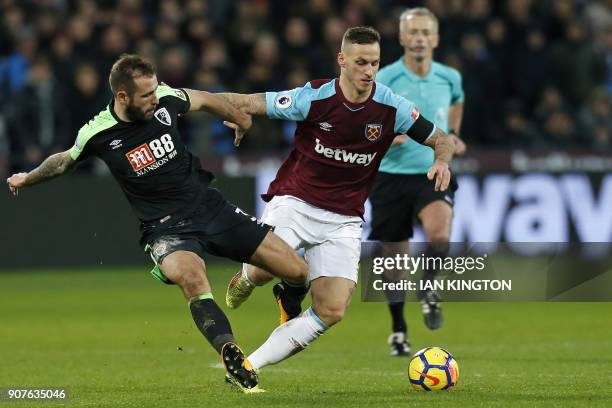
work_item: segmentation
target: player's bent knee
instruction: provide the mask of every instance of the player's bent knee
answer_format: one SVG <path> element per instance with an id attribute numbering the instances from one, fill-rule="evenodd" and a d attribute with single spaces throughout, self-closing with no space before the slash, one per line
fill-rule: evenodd
<path id="1" fill-rule="evenodd" d="M 167 256 L 161 264 L 161 268 L 166 277 L 181 288 L 187 298 L 199 295 L 210 291 L 210 287 L 207 282 L 205 275 L 205 264 L 197 255 L 188 253 L 174 253 Z"/>
<path id="2" fill-rule="evenodd" d="M 345 307 L 328 305 L 319 306 L 313 305 L 313 308 L 318 317 L 330 327 L 340 322 L 343 318 L 345 314 L 346 309 Z"/>
<path id="3" fill-rule="evenodd" d="M 194 297 L 205 293 L 210 292 L 210 287 L 207 282 L 205 277 L 201 270 L 192 268 L 188 269 L 183 269 L 181 276 L 177 285 L 181 287 L 187 299 L 188 298 Z"/>

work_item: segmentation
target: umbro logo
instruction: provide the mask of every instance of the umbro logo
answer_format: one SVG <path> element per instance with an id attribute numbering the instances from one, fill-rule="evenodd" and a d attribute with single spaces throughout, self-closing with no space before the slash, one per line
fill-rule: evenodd
<path id="1" fill-rule="evenodd" d="M 320 122 L 319 125 L 321 130 L 329 132 L 332 130 L 333 126 L 327 122 Z"/>
<path id="2" fill-rule="evenodd" d="M 114 150 L 122 146 L 122 140 L 120 139 L 115 139 L 109 143 L 109 146 L 111 146 L 113 150 Z"/>
<path id="3" fill-rule="evenodd" d="M 169 113 L 165 107 L 164 108 L 158 109 L 154 114 L 155 118 L 164 125 L 171 126 L 171 118 Z"/>

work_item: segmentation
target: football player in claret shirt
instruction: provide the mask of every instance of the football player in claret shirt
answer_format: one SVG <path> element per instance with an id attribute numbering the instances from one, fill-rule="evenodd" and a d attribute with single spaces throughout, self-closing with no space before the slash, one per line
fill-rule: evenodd
<path id="1" fill-rule="evenodd" d="M 149 251 L 156 265 L 152 274 L 165 283 L 178 285 L 187 299 L 195 324 L 221 357 L 227 371 L 226 380 L 246 392 L 258 390 L 258 376 L 236 343 L 228 319 L 213 299 L 211 287 L 206 276 L 205 252 L 256 265 L 298 286 L 306 283 L 307 266 L 294 250 L 272 232 L 270 228 L 226 201 L 217 190 L 209 187 L 212 175 L 201 167 L 200 160 L 188 151 L 182 141 L 177 126 L 178 116 L 192 111 L 205 110 L 235 123 L 236 144 L 251 125 L 250 116 L 237 110 L 223 99 L 207 92 L 185 89 L 174 89 L 158 83 L 155 67 L 148 61 L 136 55 L 122 55 L 111 69 L 109 80 L 114 97 L 109 106 L 81 128 L 72 149 L 48 157 L 40 166 L 28 173 L 18 173 L 8 178 L 7 183 L 15 196 L 21 188 L 32 186 L 64 174 L 79 162 L 91 156 L 99 157 L 105 162 L 122 189 L 141 224 L 141 244 Z"/>
<path id="2" fill-rule="evenodd" d="M 437 190 L 445 191 L 450 181 L 449 165 L 454 147 L 453 141 L 441 130 L 421 115 L 413 102 L 393 93 L 388 87 L 375 83 L 380 57 L 380 37 L 377 31 L 369 27 L 354 27 L 345 32 L 338 58 L 340 78 L 310 81 L 305 86 L 288 91 L 249 95 L 233 94 L 219 94 L 240 109 L 251 114 L 266 114 L 272 118 L 296 121 L 295 146 L 279 170 L 263 199 L 268 202 L 262 220 L 275 227 L 275 232 L 293 248 L 302 248 L 308 264 L 312 306 L 301 314 L 301 303 L 308 289 L 286 281 L 276 284 L 273 289 L 281 314 L 281 324 L 248 359 L 255 369 L 278 362 L 298 352 L 342 319 L 357 283 L 364 205 L 382 159 L 398 134 L 405 134 L 417 142 L 434 148 L 435 160 L 428 173 Z M 246 265 L 230 282 L 226 298 L 229 308 L 236 308 L 247 299 L 254 287 L 269 282 L 273 277 L 263 269 L 252 265 Z M 235 128 L 235 124 L 225 123 Z"/>

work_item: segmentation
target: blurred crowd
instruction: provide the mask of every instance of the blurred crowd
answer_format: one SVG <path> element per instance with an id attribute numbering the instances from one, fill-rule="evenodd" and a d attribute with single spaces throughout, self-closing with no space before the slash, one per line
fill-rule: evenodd
<path id="1" fill-rule="evenodd" d="M 583 149 L 612 152 L 612 0 L 436 0 L 414 1 L 374 0 L 38 0 L 0 0 L 0 173 L 31 169 L 49 154 L 70 147 L 80 127 L 107 104 L 111 97 L 107 80 L 112 62 L 123 52 L 136 52 L 157 62 L 159 79 L 174 87 L 188 87 L 212 91 L 258 92 L 299 87 L 310 79 L 338 76 L 336 56 L 344 30 L 349 26 L 372 25 L 382 33 L 382 66 L 395 61 L 404 52 L 397 42 L 399 14 L 407 7 L 426 6 L 440 18 L 441 45 L 436 52 L 436 59 L 461 71 L 466 98 L 462 136 L 472 146 L 487 148 L 556 149 Z M 231 134 L 216 118 L 198 113 L 182 122 L 183 132 L 194 152 L 201 156 L 284 152 L 292 143 L 293 124 L 259 119 L 238 153 L 233 147 Z"/>

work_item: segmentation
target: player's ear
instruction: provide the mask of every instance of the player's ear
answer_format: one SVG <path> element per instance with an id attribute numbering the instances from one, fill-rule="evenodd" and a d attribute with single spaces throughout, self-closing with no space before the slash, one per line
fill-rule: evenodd
<path id="1" fill-rule="evenodd" d="M 345 68 L 346 63 L 344 55 L 342 51 L 341 50 L 338 54 L 337 59 L 338 63 L 341 68 Z"/>
<path id="2" fill-rule="evenodd" d="M 116 99 L 120 104 L 127 105 L 129 101 L 129 97 L 126 91 L 124 90 L 118 90 L 116 94 Z"/>

